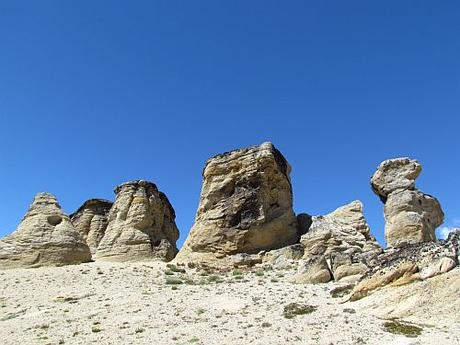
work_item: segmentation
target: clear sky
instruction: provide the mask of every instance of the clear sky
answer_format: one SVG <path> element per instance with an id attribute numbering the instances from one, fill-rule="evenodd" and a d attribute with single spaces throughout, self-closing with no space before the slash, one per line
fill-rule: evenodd
<path id="1" fill-rule="evenodd" d="M 168 195 L 176 211 L 181 246 L 192 224 L 199 199 L 202 167 L 208 157 L 232 149 L 272 141 L 291 163 L 295 211 L 322 215 L 355 199 L 362 199 L 373 234 L 383 243 L 383 206 L 369 187 L 369 178 L 382 160 L 400 156 L 416 157 L 424 166 L 418 185 L 420 189 L 439 198 L 446 214 L 445 227 L 460 225 L 459 141 L 460 107 L 460 1 L 215 1 L 42 1 L 1 1 L 0 7 L 0 236 L 15 229 L 37 191 L 48 191 L 56 195 L 65 211 L 70 213 L 88 198 L 114 198 L 113 189 L 117 184 L 132 179 L 149 179 Z"/>

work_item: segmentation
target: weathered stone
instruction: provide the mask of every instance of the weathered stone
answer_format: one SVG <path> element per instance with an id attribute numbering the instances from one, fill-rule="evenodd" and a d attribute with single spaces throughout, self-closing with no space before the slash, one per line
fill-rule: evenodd
<path id="1" fill-rule="evenodd" d="M 305 213 L 302 213 L 297 215 L 297 220 L 298 232 L 300 236 L 306 233 L 308 233 L 307 232 L 312 224 L 312 216 L 309 215 Z"/>
<path id="2" fill-rule="evenodd" d="M 436 240 L 435 233 L 435 229 L 444 222 L 444 215 L 438 200 L 417 190 L 403 190 L 389 194 L 384 208 L 385 220 L 385 238 L 388 245 L 396 247 L 403 246 L 409 243 L 432 241 Z"/>
<path id="3" fill-rule="evenodd" d="M 108 224 L 108 215 L 113 203 L 109 201 L 101 199 L 90 199 L 85 202 L 76 212 L 70 215 L 71 221 L 75 228 L 81 235 L 86 242 L 90 249 L 92 254 L 94 255 L 98 246 L 104 235 Z"/>
<path id="4" fill-rule="evenodd" d="M 172 260 L 177 252 L 176 243 L 179 233 L 175 223 L 175 212 L 164 193 L 159 192 L 155 184 L 142 180 L 137 180 L 124 183 L 115 189 L 116 199 L 110 211 L 108 219 L 108 225 L 104 236 L 100 242 L 96 252 L 96 259 L 120 261 L 130 261 L 152 259 Z"/>
<path id="5" fill-rule="evenodd" d="M 457 258 L 455 261 L 460 264 L 460 228 L 455 228 L 457 229 L 454 229 L 450 232 L 446 241 L 447 245 L 451 246 L 453 251 L 455 251 Z"/>
<path id="6" fill-rule="evenodd" d="M 359 278 L 367 272 L 368 268 L 364 263 L 353 263 L 351 264 L 341 265 L 335 268 L 334 273 L 334 278 L 336 281 L 340 281 L 345 278 L 348 277 L 353 276 L 353 280 Z"/>
<path id="7" fill-rule="evenodd" d="M 78 232 L 73 226 L 68 216 L 63 213 L 56 197 L 48 193 L 38 193 L 26 214 L 16 230 L 11 235 L 7 236 L 0 241 L 0 268 L 28 267 L 43 266 L 56 266 L 86 262 L 91 260 L 90 250 L 83 239 Z"/>
<path id="8" fill-rule="evenodd" d="M 231 258 L 234 267 L 239 267 L 246 266 L 250 267 L 260 263 L 262 263 L 262 259 L 260 255 L 256 254 L 238 253 L 239 254 L 232 255 Z"/>
<path id="9" fill-rule="evenodd" d="M 355 201 L 340 208 L 325 216 L 314 216 L 312 224 L 308 232 L 302 236 L 300 241 L 304 249 L 304 259 L 309 259 L 318 256 L 323 256 L 330 264 L 330 269 L 335 280 L 341 279 L 348 274 L 355 275 L 359 273 L 364 273 L 364 269 L 357 269 L 357 266 L 361 268 L 365 265 L 380 253 L 382 249 L 371 233 L 363 214 L 363 207 L 361 201 Z M 336 277 L 336 271 L 340 266 L 345 266 L 338 271 L 338 277 Z"/>
<path id="10" fill-rule="evenodd" d="M 307 260 L 302 261 L 297 272 L 290 280 L 290 282 L 300 284 L 306 284 L 327 283 L 332 279 L 332 275 L 329 269 L 328 265 L 324 256 L 318 255 L 319 256 L 312 257 Z"/>
<path id="11" fill-rule="evenodd" d="M 263 254 L 263 263 L 270 264 L 273 268 L 278 269 L 286 269 L 290 267 L 295 262 L 303 258 L 304 252 L 304 247 L 300 244 L 296 244 L 288 246 L 282 248 L 269 251 Z"/>
<path id="12" fill-rule="evenodd" d="M 260 251 L 274 249 L 295 243 L 299 238 L 296 218 L 292 209 L 292 193 L 289 175 L 290 171 L 290 166 L 280 152 L 270 143 L 265 143 L 261 145 L 233 151 L 213 157 L 207 161 L 203 174 L 203 182 L 199 206 L 194 224 L 187 239 L 176 260 L 187 262 L 193 261 L 208 264 L 224 258 L 229 255 L 240 253 L 256 254 Z"/>
<path id="13" fill-rule="evenodd" d="M 371 185 L 373 190 L 382 200 L 384 203 L 389 194 L 398 190 L 413 190 L 415 187 L 415 180 L 419 175 L 422 169 L 422 168 L 418 161 L 410 159 L 405 157 L 406 158 L 397 158 L 383 161 L 374 174 L 371 179 Z"/>
<path id="14" fill-rule="evenodd" d="M 337 252 L 343 252 L 350 253 L 371 251 L 375 250 L 380 251 L 380 246 L 372 235 L 362 212 L 363 208 L 361 201 L 355 201 L 347 205 L 341 207 L 329 214 L 324 216 L 314 216 L 312 224 L 308 232 L 302 236 L 300 241 L 305 250 L 304 257 L 307 258 L 311 256 L 320 254 L 327 255 Z"/>
<path id="15" fill-rule="evenodd" d="M 407 284 L 415 281 L 428 279 L 434 276 L 448 272 L 458 264 L 458 251 L 460 247 L 460 230 L 451 234 L 447 241 L 429 242 L 425 242 L 409 244 L 403 247 L 395 248 L 390 248 L 378 256 L 364 277 L 352 292 L 348 299 L 355 300 L 362 298 L 381 287 Z"/>
<path id="16" fill-rule="evenodd" d="M 435 229 L 444 222 L 444 215 L 440 205 L 437 199 L 421 192 L 415 188 L 415 181 L 421 171 L 421 166 L 416 160 L 412 160 L 408 158 L 397 158 L 382 162 L 371 179 L 371 185 L 373 190 L 381 199 L 385 204 L 385 236 L 388 247 L 399 247 L 407 244 L 435 240 Z"/>

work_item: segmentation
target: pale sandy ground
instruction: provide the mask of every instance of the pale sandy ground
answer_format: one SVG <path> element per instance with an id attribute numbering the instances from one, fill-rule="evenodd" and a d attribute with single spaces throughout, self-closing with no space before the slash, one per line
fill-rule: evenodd
<path id="1" fill-rule="evenodd" d="M 110 263 L 98 262 L 74 266 L 53 268 L 19 269 L 0 272 L 0 344 L 154 344 L 335 344 L 339 345 L 354 344 L 460 344 L 460 325 L 456 321 L 422 325 L 423 333 L 415 339 L 389 333 L 382 328 L 385 320 L 366 314 L 366 305 L 361 302 L 339 304 L 337 299 L 331 298 L 329 292 L 335 284 L 305 285 L 296 285 L 286 282 L 291 271 L 267 271 L 261 276 L 246 272 L 243 279 L 236 280 L 232 273 L 221 275 L 223 281 L 208 283 L 210 278 L 187 270 L 198 285 L 186 284 L 179 285 L 176 290 L 170 285 L 165 284 L 165 263 Z M 283 307 L 292 302 L 305 303 L 319 307 L 313 313 L 288 319 L 283 316 Z"/>

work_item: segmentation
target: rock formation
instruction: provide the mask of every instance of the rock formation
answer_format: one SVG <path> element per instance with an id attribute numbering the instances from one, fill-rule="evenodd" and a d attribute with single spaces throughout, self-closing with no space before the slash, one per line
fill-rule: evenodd
<path id="1" fill-rule="evenodd" d="M 403 246 L 407 244 L 435 240 L 435 229 L 444 222 L 444 215 L 440 205 L 437 199 L 433 197 L 423 193 L 415 188 L 415 180 L 421 172 L 421 166 L 416 160 L 412 160 L 408 158 L 400 158 L 383 161 L 374 174 L 371 179 L 371 185 L 373 190 L 385 204 L 384 210 L 385 218 L 385 237 L 388 246 L 393 247 Z"/>
<path id="2" fill-rule="evenodd" d="M 124 183 L 115 188 L 116 198 L 108 217 L 108 225 L 104 236 L 100 242 L 96 252 L 96 259 L 101 259 L 119 261 L 132 261 L 156 258 L 168 261 L 173 259 L 177 251 L 176 242 L 180 234 L 175 223 L 175 212 L 164 193 L 158 191 L 156 185 L 150 182 L 142 180 L 137 180 Z"/>
<path id="3" fill-rule="evenodd" d="M 367 264 L 375 258 L 382 250 L 375 238 L 370 234 L 370 230 L 362 212 L 364 207 L 360 201 L 356 201 L 341 207 L 326 216 L 314 216 L 309 230 L 301 237 L 300 242 L 304 249 L 303 262 L 300 268 L 298 275 L 293 278 L 293 282 L 308 282 L 312 283 L 325 282 L 331 279 L 340 280 L 346 277 L 357 279 L 367 271 Z M 329 270 L 329 275 L 322 271 Z"/>
<path id="4" fill-rule="evenodd" d="M 236 150 L 215 156 L 207 161 L 203 174 L 203 182 L 199 207 L 196 215 L 195 222 L 186 241 L 177 258 L 177 262 L 198 262 L 204 264 L 209 264 L 233 254 L 242 253 L 254 254 L 260 251 L 279 248 L 297 242 L 299 238 L 297 223 L 292 207 L 292 192 L 289 174 L 291 169 L 288 163 L 281 153 L 269 142 L 262 145 Z"/>
<path id="5" fill-rule="evenodd" d="M 98 246 L 104 235 L 108 224 L 108 215 L 113 203 L 109 201 L 101 199 L 90 199 L 85 202 L 75 213 L 70 215 L 71 221 L 75 228 L 81 235 L 86 242 L 90 249 L 92 254 L 94 255 Z"/>
<path id="6" fill-rule="evenodd" d="M 353 290 L 348 300 L 356 300 L 366 296 L 378 289 L 387 286 L 395 286 L 407 284 L 419 280 L 424 280 L 449 271 L 458 265 L 460 250 L 460 229 L 451 233 L 446 241 L 413 243 L 399 248 L 392 248 L 388 249 L 374 260 L 365 276 Z"/>
<path id="7" fill-rule="evenodd" d="M 91 261 L 91 254 L 88 247 L 78 232 L 73 226 L 68 216 L 63 213 L 56 197 L 48 193 L 37 193 L 31 206 L 16 230 L 11 235 L 7 236 L 0 241 L 0 268 L 30 267 L 52 265 L 56 266 L 86 262 Z"/>

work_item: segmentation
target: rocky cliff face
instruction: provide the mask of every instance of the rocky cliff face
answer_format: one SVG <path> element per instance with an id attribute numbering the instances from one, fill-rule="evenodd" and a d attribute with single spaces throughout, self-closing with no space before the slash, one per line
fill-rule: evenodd
<path id="1" fill-rule="evenodd" d="M 92 254 L 94 255 L 99 244 L 105 234 L 108 223 L 109 212 L 113 203 L 109 201 L 101 199 L 90 199 L 85 202 L 74 214 L 70 215 L 71 221 L 75 228 L 81 235 L 86 242 L 90 249 Z"/>
<path id="2" fill-rule="evenodd" d="M 332 279 L 337 281 L 345 279 L 359 279 L 367 270 L 367 264 L 377 256 L 382 250 L 379 244 L 372 235 L 362 212 L 364 207 L 360 201 L 356 201 L 341 207 L 326 216 L 312 216 L 312 224 L 306 233 L 301 237 L 300 242 L 304 249 L 303 260 L 300 264 L 299 272 L 292 280 L 298 283 L 313 283 L 326 282 Z"/>
<path id="3" fill-rule="evenodd" d="M 373 190 L 385 204 L 384 210 L 385 218 L 385 236 L 388 247 L 399 247 L 407 244 L 435 240 L 435 229 L 444 222 L 444 215 L 440 205 L 437 199 L 416 189 L 415 184 L 415 180 L 421 172 L 421 166 L 417 161 L 406 158 L 397 158 L 382 162 L 374 174 L 371 179 L 371 185 Z"/>
<path id="4" fill-rule="evenodd" d="M 292 208 L 292 193 L 290 179 L 290 166 L 280 152 L 270 143 L 265 143 L 261 145 L 233 151 L 213 157 L 207 161 L 203 174 L 203 182 L 199 205 L 194 224 L 184 245 L 178 256 L 178 261 L 212 262 L 230 255 L 241 253 L 256 253 L 262 250 L 278 248 L 294 243 L 299 239 L 297 221 Z"/>
<path id="5" fill-rule="evenodd" d="M 120 261 L 127 261 L 153 259 L 172 260 L 177 252 L 176 242 L 179 236 L 178 230 L 175 223 L 175 212 L 164 193 L 159 191 L 153 183 L 142 180 L 137 180 L 124 183 L 115 189 L 116 199 L 110 211 L 108 218 L 108 225 L 104 236 L 100 242 L 96 252 L 96 259 L 100 259 Z"/>
<path id="6" fill-rule="evenodd" d="M 68 216 L 63 213 L 56 197 L 48 193 L 38 193 L 35 197 L 28 211 L 21 222 L 15 232 L 0 241 L 0 268 L 28 267 L 37 266 L 74 264 L 91 261 L 91 256 L 90 250 L 81 236 L 73 226 Z"/>
<path id="7" fill-rule="evenodd" d="M 460 229 L 451 233 L 446 241 L 428 242 L 412 243 L 403 247 L 393 248 L 389 248 L 379 255 L 376 260 L 370 263 L 369 268 L 364 277 L 354 289 L 349 297 L 350 300 L 357 300 L 362 298 L 380 288 L 387 286 L 399 286 L 420 280 L 424 280 L 449 271 L 456 267 L 459 263 L 460 249 Z"/>

